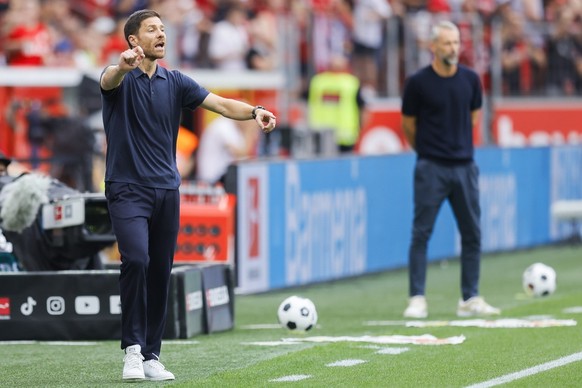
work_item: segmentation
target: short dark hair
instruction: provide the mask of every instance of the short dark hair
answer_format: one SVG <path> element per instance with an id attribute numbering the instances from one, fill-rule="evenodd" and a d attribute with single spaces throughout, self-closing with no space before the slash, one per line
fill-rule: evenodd
<path id="1" fill-rule="evenodd" d="M 153 17 L 161 18 L 159 14 L 155 10 L 144 9 L 143 10 L 139 10 L 130 15 L 127 20 L 124 27 L 124 35 L 127 42 L 130 48 L 133 48 L 129 40 L 129 35 L 137 35 L 140 27 L 143 20 Z"/>
<path id="2" fill-rule="evenodd" d="M 11 162 L 11 159 L 9 158 L 0 151 L 0 164 L 1 164 L 7 167 Z"/>

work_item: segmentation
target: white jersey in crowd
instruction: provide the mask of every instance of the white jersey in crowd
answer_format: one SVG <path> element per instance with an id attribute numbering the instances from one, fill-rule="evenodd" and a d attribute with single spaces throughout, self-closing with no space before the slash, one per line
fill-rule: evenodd
<path id="1" fill-rule="evenodd" d="M 243 70 L 247 69 L 246 59 L 246 55 L 250 47 L 249 38 L 246 29 L 242 26 L 236 26 L 226 21 L 222 21 L 215 24 L 211 34 L 208 49 L 211 59 L 216 60 L 216 68 L 223 70 Z"/>
<path id="2" fill-rule="evenodd" d="M 355 41 L 370 48 L 380 48 L 382 41 L 382 29 L 383 21 L 392 15 L 392 8 L 387 0 L 357 0 L 354 6 L 354 29 L 353 33 Z"/>
<path id="3" fill-rule="evenodd" d="M 236 148 L 240 148 L 245 146 L 245 140 L 235 121 L 222 117 L 218 117 L 210 123 L 210 124 L 202 133 L 197 154 L 197 179 L 212 184 L 216 183 L 226 172 L 229 165 L 237 159 L 229 150 L 228 146 Z"/>

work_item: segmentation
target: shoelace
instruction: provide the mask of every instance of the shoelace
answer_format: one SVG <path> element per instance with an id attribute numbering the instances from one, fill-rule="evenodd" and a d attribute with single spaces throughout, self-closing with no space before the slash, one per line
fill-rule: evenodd
<path id="1" fill-rule="evenodd" d="M 129 353 L 124 356 L 124 362 L 131 368 L 139 367 L 144 359 L 143 355 L 134 353 Z"/>
<path id="2" fill-rule="evenodd" d="M 156 360 L 152 359 L 145 362 L 151 367 L 158 370 L 165 370 L 165 368 L 163 364 Z"/>

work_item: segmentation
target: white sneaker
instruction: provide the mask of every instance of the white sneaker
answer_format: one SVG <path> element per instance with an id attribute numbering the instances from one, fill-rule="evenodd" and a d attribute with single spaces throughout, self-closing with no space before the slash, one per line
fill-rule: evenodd
<path id="1" fill-rule="evenodd" d="M 144 357 L 141 353 L 141 345 L 133 345 L 126 348 L 125 350 L 123 374 L 123 380 L 128 381 L 144 380 L 145 378 L 143 365 L 143 361 Z"/>
<path id="2" fill-rule="evenodd" d="M 468 301 L 459 300 L 457 311 L 457 316 L 462 317 L 468 317 L 480 315 L 498 315 L 501 313 L 500 309 L 494 307 L 485 302 L 483 298 L 479 296 L 475 296 L 467 300 Z"/>
<path id="3" fill-rule="evenodd" d="M 175 376 L 170 372 L 166 370 L 163 364 L 156 360 L 152 359 L 144 362 L 143 365 L 143 369 L 145 374 L 145 378 L 148 380 L 155 381 L 174 380 Z"/>
<path id="4" fill-rule="evenodd" d="M 403 314 L 405 318 L 413 318 L 418 319 L 427 318 L 428 314 L 426 298 L 422 295 L 418 295 L 410 298 L 408 306 Z"/>

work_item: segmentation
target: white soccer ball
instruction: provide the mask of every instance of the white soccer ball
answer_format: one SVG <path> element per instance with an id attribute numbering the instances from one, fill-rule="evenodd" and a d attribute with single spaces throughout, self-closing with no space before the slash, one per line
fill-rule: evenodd
<path id="1" fill-rule="evenodd" d="M 299 331 L 308 331 L 316 325 L 318 317 L 314 303 L 309 299 L 293 295 L 287 298 L 280 304 L 277 313 L 279 322 L 281 326 L 290 330 Z"/>
<path id="2" fill-rule="evenodd" d="M 555 292 L 556 288 L 556 273 L 553 268 L 542 263 L 535 263 L 526 268 L 523 274 L 523 287 L 526 294 L 536 297 L 542 297 L 547 296 Z"/>

